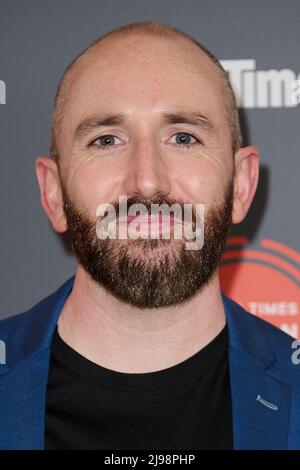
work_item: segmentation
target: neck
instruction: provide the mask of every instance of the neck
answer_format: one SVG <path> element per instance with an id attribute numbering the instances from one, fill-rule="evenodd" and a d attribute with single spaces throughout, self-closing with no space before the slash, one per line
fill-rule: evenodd
<path id="1" fill-rule="evenodd" d="M 78 265 L 73 288 L 64 305 L 58 320 L 58 331 L 63 340 L 71 347 L 83 356 L 95 363 L 111 370 L 128 373 L 140 373 L 151 372 L 167 368 L 180 363 L 194 354 L 211 342 L 224 327 L 226 322 L 225 313 L 221 294 L 218 269 L 212 279 L 190 299 L 177 305 L 153 309 L 140 309 L 118 300 L 91 279 L 89 275 Z"/>

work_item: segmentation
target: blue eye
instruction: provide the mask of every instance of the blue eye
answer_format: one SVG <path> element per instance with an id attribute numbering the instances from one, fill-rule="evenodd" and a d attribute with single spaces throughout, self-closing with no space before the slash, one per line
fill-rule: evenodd
<path id="1" fill-rule="evenodd" d="M 101 150 L 111 147 L 116 143 L 115 140 L 118 139 L 116 136 L 108 134 L 109 135 L 104 135 L 100 137 L 99 137 L 90 144 L 90 146 L 94 146 L 100 149 Z"/>
<path id="2" fill-rule="evenodd" d="M 175 144 L 184 147 L 189 147 L 200 142 L 199 140 L 189 133 L 185 132 L 179 132 L 171 136 L 176 138 L 175 141 L 176 141 Z"/>

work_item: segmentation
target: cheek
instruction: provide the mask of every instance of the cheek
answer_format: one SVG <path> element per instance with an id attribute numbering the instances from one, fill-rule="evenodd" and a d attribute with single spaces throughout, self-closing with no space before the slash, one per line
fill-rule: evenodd
<path id="1" fill-rule="evenodd" d="M 230 169 L 216 159 L 203 159 L 196 162 L 177 169 L 173 174 L 176 182 L 177 189 L 187 199 L 195 202 L 196 203 L 203 203 L 210 206 L 216 202 L 224 199 L 224 189 L 229 178 L 230 173 Z"/>
<path id="2" fill-rule="evenodd" d="M 117 182 L 119 178 L 111 169 L 98 166 L 85 164 L 78 167 L 69 177 L 68 192 L 69 196 L 78 206 L 80 208 L 88 211 L 91 217 L 95 217 L 98 205 L 104 203 L 110 203 L 114 201 L 114 193 L 117 186 Z"/>

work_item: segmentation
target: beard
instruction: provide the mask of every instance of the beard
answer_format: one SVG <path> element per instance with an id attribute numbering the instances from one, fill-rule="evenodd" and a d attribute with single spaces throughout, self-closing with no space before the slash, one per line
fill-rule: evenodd
<path id="1" fill-rule="evenodd" d="M 74 202 L 70 200 L 62 181 L 61 186 L 69 236 L 73 251 L 79 263 L 95 282 L 104 288 L 111 294 L 120 300 L 138 308 L 157 308 L 178 304 L 192 297 L 209 282 L 220 263 L 222 255 L 226 248 L 227 239 L 232 223 L 233 191 L 233 177 L 226 188 L 224 198 L 221 204 L 214 203 L 205 216 L 204 233 L 204 243 L 201 249 L 189 250 L 185 249 L 185 240 L 172 238 L 168 239 L 159 238 L 155 239 L 102 239 L 97 236 L 96 229 L 96 221 L 91 221 L 87 212 L 80 209 Z M 172 199 L 160 193 L 150 200 L 146 200 L 141 197 L 135 196 L 127 199 L 128 208 L 132 204 L 140 203 L 145 205 L 149 211 L 151 204 L 180 204 L 183 211 L 183 203 Z M 113 204 L 117 216 L 119 212 L 119 204 Z M 193 226 L 195 226 L 195 214 L 193 210 Z"/>

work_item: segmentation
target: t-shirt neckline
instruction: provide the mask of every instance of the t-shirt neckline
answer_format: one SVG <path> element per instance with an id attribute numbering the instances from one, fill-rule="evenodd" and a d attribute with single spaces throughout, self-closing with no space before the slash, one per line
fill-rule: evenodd
<path id="1" fill-rule="evenodd" d="M 96 385 L 120 391 L 133 391 L 156 392 L 170 389 L 183 384 L 188 381 L 204 375 L 208 369 L 226 355 L 228 350 L 228 329 L 227 325 L 203 348 L 188 358 L 179 363 L 164 369 L 152 372 L 142 373 L 125 373 L 106 368 L 91 361 L 83 356 L 67 344 L 60 336 L 56 325 L 53 335 L 51 349 L 52 359 L 62 366 L 68 373 L 74 376 L 79 380 Z"/>

